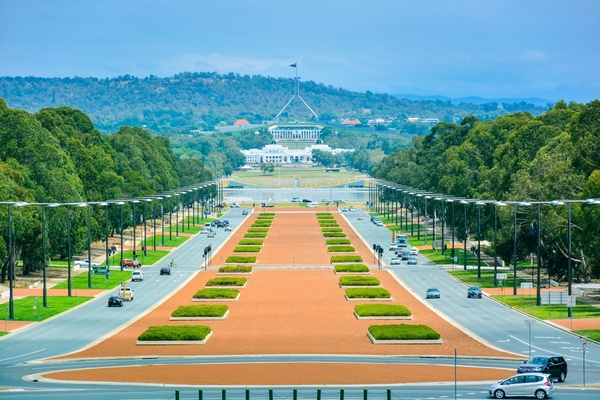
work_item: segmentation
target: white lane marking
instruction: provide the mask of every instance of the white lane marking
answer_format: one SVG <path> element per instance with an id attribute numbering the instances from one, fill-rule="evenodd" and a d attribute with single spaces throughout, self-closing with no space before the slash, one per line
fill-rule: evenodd
<path id="1" fill-rule="evenodd" d="M 46 350 L 46 348 L 45 348 L 32 352 L 8 358 L 2 359 L 0 359 L 0 362 L 3 361 L 9 360 L 26 356 L 30 355 Z"/>

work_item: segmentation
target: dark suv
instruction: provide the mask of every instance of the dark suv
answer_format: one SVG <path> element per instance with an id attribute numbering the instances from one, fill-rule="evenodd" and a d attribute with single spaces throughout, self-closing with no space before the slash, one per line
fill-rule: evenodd
<path id="1" fill-rule="evenodd" d="M 555 378 L 560 382 L 564 382 L 566 378 L 568 370 L 567 364 L 563 357 L 559 356 L 535 356 L 519 366 L 516 373 L 536 372 L 550 374 L 551 378 Z"/>

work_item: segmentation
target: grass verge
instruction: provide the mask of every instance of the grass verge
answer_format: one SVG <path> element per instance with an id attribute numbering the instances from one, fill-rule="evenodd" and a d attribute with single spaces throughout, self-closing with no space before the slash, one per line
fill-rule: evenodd
<path id="1" fill-rule="evenodd" d="M 347 272 L 354 273 L 358 273 L 369 272 L 369 268 L 366 265 L 362 264 L 349 264 L 345 265 L 336 265 L 335 267 L 335 271 L 339 273 Z"/>
<path id="2" fill-rule="evenodd" d="M 336 263 L 353 262 L 357 262 L 359 263 L 363 261 L 360 255 L 339 255 L 335 256 L 331 256 L 331 263 Z"/>
<path id="3" fill-rule="evenodd" d="M 96 289 L 103 290 L 112 289 L 118 286 L 122 283 L 131 279 L 132 271 L 128 270 L 121 271 L 115 270 L 110 270 L 109 279 L 106 279 L 106 275 L 91 275 L 92 281 L 92 289 Z M 88 289 L 88 274 L 86 272 L 78 275 L 72 276 L 71 283 L 72 290 L 83 289 Z M 68 283 L 66 280 L 52 287 L 52 289 L 68 289 Z"/>
<path id="4" fill-rule="evenodd" d="M 376 277 L 370 276 L 341 276 L 339 279 L 339 283 L 344 286 L 376 286 L 380 285 L 380 281 Z"/>
<path id="5" fill-rule="evenodd" d="M 239 295 L 239 290 L 235 289 L 201 289 L 194 294 L 193 298 L 206 299 L 234 299 Z"/>
<path id="6" fill-rule="evenodd" d="M 27 321 L 41 321 L 47 319 L 77 306 L 93 298 L 94 297 L 72 296 L 47 296 L 48 308 L 43 307 L 43 300 L 41 296 L 28 296 L 26 297 L 14 300 L 14 315 L 16 320 Z M 3 303 L 0 307 L 2 315 L 8 315 L 8 311 L 9 303 Z"/>
<path id="7" fill-rule="evenodd" d="M 437 340 L 441 338 L 440 334 L 431 328 L 425 325 L 392 324 L 390 325 L 371 325 L 368 329 L 374 339 L 379 340 Z"/>
<path id="8" fill-rule="evenodd" d="M 206 286 L 243 286 L 246 284 L 247 280 L 246 278 L 226 277 L 220 277 L 218 278 L 213 278 L 207 281 Z"/>
<path id="9" fill-rule="evenodd" d="M 255 257 L 257 256 L 228 256 L 225 262 L 228 263 L 242 263 L 240 264 L 249 263 L 255 263 L 257 258 Z"/>
<path id="10" fill-rule="evenodd" d="M 219 268 L 218 272 L 225 273 L 248 273 L 252 272 L 253 268 L 249 266 L 238 265 L 236 266 L 224 266 Z"/>
<path id="11" fill-rule="evenodd" d="M 171 317 L 223 317 L 228 310 L 228 307 L 225 305 L 193 305 L 191 306 L 181 306 L 179 307 L 171 313 Z"/>
<path id="12" fill-rule="evenodd" d="M 391 294 L 388 290 L 381 288 L 349 288 L 344 290 L 348 298 L 382 298 L 386 299 L 391 298 Z"/>
<path id="13" fill-rule="evenodd" d="M 411 312 L 405 306 L 401 305 L 377 304 L 363 304 L 361 305 L 356 305 L 354 309 L 357 314 L 362 317 L 373 316 L 412 316 Z"/>
<path id="14" fill-rule="evenodd" d="M 177 326 L 171 325 L 165 325 L 163 326 L 151 326 L 143 333 L 138 338 L 139 341 L 193 341 L 195 340 L 200 341 L 205 339 L 211 331 L 211 327 L 200 325 L 181 325 Z"/>

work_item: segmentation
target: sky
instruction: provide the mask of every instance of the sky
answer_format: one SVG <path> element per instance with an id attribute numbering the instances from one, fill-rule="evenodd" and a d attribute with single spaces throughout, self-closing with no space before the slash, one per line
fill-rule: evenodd
<path id="1" fill-rule="evenodd" d="M 288 66 L 296 61 L 300 81 L 312 81 L 353 91 L 395 94 L 440 95 L 456 98 L 470 96 L 489 98 L 537 98 L 583 102 L 600 98 L 600 1 L 594 0 L 252 0 L 0 0 L 0 76 L 85 77 L 110 78 L 124 75 L 169 77 L 180 72 L 211 72 L 293 78 L 297 70 Z"/>

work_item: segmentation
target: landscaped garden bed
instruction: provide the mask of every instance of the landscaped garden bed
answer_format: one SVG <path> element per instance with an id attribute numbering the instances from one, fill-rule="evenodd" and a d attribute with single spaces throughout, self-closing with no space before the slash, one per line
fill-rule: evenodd
<path id="1" fill-rule="evenodd" d="M 252 228 L 261 227 L 269 227 L 272 225 L 272 221 L 270 220 L 256 220 L 251 226 Z"/>
<path id="2" fill-rule="evenodd" d="M 252 233 L 267 233 L 269 232 L 269 228 L 259 227 L 252 227 L 248 228 L 247 232 Z"/>
<path id="3" fill-rule="evenodd" d="M 258 253 L 262 250 L 262 246 L 236 246 L 233 250 L 234 253 Z"/>
<path id="4" fill-rule="evenodd" d="M 412 319 L 412 314 L 404 305 L 382 304 L 361 304 L 354 307 L 354 314 L 357 319 L 407 319 L 405 320 Z"/>
<path id="5" fill-rule="evenodd" d="M 239 290 L 235 289 L 225 289 L 208 288 L 199 290 L 193 297 L 191 301 L 237 301 L 240 294 Z"/>
<path id="6" fill-rule="evenodd" d="M 234 266 L 225 266 L 219 267 L 218 272 L 218 274 L 251 274 L 253 270 L 254 269 L 250 266 L 241 265 L 238 265 Z"/>
<path id="7" fill-rule="evenodd" d="M 264 244 L 264 240 L 254 239 L 244 239 L 239 242 L 238 245 L 243 246 L 261 246 Z"/>
<path id="8" fill-rule="evenodd" d="M 225 305 L 193 305 L 189 306 L 181 306 L 179 307 L 171 313 L 170 320 L 221 320 L 226 318 L 229 312 L 229 308 Z"/>
<path id="9" fill-rule="evenodd" d="M 225 262 L 225 263 L 229 264 L 236 263 L 243 264 L 247 264 L 256 263 L 256 256 L 228 256 Z"/>
<path id="10" fill-rule="evenodd" d="M 339 278 L 339 283 L 342 288 L 347 286 L 354 287 L 363 286 L 374 287 L 380 285 L 380 280 L 373 276 L 343 276 Z"/>
<path id="11" fill-rule="evenodd" d="M 261 238 L 263 239 L 267 237 L 267 233 L 247 233 L 242 237 L 247 238 Z"/>
<path id="12" fill-rule="evenodd" d="M 208 280 L 206 284 L 207 287 L 224 286 L 230 287 L 241 288 L 245 287 L 247 283 L 247 279 L 239 277 L 221 277 L 217 278 L 213 278 Z"/>
<path id="13" fill-rule="evenodd" d="M 336 265 L 334 268 L 335 273 L 338 274 L 351 274 L 362 273 L 367 274 L 369 273 L 369 269 L 366 265 L 362 264 L 344 264 L 340 265 Z"/>
<path id="14" fill-rule="evenodd" d="M 326 241 L 326 245 L 330 246 L 335 245 L 350 245 L 351 243 L 351 241 L 347 239 L 327 239 Z"/>
<path id="15" fill-rule="evenodd" d="M 324 232 L 323 235 L 324 238 L 345 238 L 346 236 L 346 234 L 342 232 Z"/>
<path id="16" fill-rule="evenodd" d="M 368 328 L 368 338 L 375 344 L 442 344 L 442 342 L 440 334 L 431 328 L 425 325 L 393 324 L 395 325 L 373 325 Z"/>
<path id="17" fill-rule="evenodd" d="M 168 325 L 162 326 L 151 326 L 143 333 L 138 338 L 136 344 L 139 345 L 176 345 L 205 344 L 212 335 L 212 331 L 210 327 L 201 325 L 178 325 L 176 326 Z"/>
<path id="18" fill-rule="evenodd" d="M 345 291 L 345 295 L 347 300 L 380 300 L 389 301 L 393 300 L 391 295 L 389 291 L 383 288 L 346 288 Z"/>
<path id="19" fill-rule="evenodd" d="M 339 227 L 339 225 L 337 222 L 333 221 L 323 220 L 319 220 L 319 226 L 323 228 L 324 227 Z"/>
<path id="20" fill-rule="evenodd" d="M 331 262 L 332 264 L 339 263 L 359 263 L 363 261 L 361 256 L 359 255 L 335 255 L 331 257 Z"/>
<path id="21" fill-rule="evenodd" d="M 336 246 L 328 246 L 328 252 L 333 253 L 348 253 L 355 252 L 355 248 L 351 246 L 343 245 L 345 246 L 338 245 Z"/>
<path id="22" fill-rule="evenodd" d="M 323 227 L 321 229 L 323 233 L 328 232 L 343 232 L 343 229 L 338 227 Z"/>

